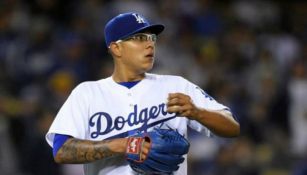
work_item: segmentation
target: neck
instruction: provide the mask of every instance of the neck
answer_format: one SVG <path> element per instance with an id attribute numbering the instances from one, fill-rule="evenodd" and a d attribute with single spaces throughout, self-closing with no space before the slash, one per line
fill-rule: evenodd
<path id="1" fill-rule="evenodd" d="M 116 82 L 124 82 L 139 81 L 145 78 L 145 73 L 138 73 L 130 71 L 120 71 L 117 69 L 115 69 L 112 75 L 113 80 Z"/>

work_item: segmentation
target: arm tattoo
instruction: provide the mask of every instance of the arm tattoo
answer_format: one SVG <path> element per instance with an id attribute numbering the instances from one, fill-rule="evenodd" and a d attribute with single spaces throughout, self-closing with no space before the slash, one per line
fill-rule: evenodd
<path id="1" fill-rule="evenodd" d="M 120 153 L 116 153 L 110 150 L 109 146 L 108 144 L 113 141 L 109 140 L 101 141 L 95 141 L 81 140 L 73 138 L 67 140 L 59 150 L 57 154 L 57 158 L 60 159 L 61 164 L 62 163 L 86 163 L 106 158 L 113 157 L 119 155 L 120 155 Z"/>

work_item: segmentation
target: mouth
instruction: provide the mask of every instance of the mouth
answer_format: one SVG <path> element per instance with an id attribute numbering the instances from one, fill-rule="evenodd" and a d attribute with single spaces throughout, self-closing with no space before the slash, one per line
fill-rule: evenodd
<path id="1" fill-rule="evenodd" d="M 154 54 L 152 53 L 150 53 L 144 56 L 147 58 L 154 59 Z"/>

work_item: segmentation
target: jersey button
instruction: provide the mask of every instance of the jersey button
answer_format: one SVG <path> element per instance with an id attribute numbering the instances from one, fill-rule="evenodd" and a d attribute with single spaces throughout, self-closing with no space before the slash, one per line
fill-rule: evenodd
<path id="1" fill-rule="evenodd" d="M 132 94 L 130 93 L 126 94 L 129 96 L 132 96 Z"/>

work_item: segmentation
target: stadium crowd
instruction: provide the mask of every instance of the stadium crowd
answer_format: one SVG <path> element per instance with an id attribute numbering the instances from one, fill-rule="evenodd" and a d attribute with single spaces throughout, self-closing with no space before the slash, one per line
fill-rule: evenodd
<path id="1" fill-rule="evenodd" d="M 57 165 L 53 160 L 51 148 L 47 144 L 44 137 L 55 115 L 74 87 L 81 82 L 101 79 L 110 76 L 112 72 L 112 60 L 105 47 L 103 30 L 105 22 L 117 13 L 132 11 L 139 12 L 153 21 L 160 22 L 166 26 L 166 30 L 158 38 L 154 73 L 180 75 L 199 85 L 217 100 L 230 107 L 241 125 L 241 137 L 230 139 L 222 139 L 217 137 L 207 138 L 192 131 L 190 133 L 191 148 L 189 154 L 189 175 L 307 175 L 307 29 L 307 3 L 303 1 L 247 0 L 222 1 L 202 0 L 124 0 L 64 0 L 0 0 L 0 171 L 2 175 L 82 175 L 79 165 Z"/>

